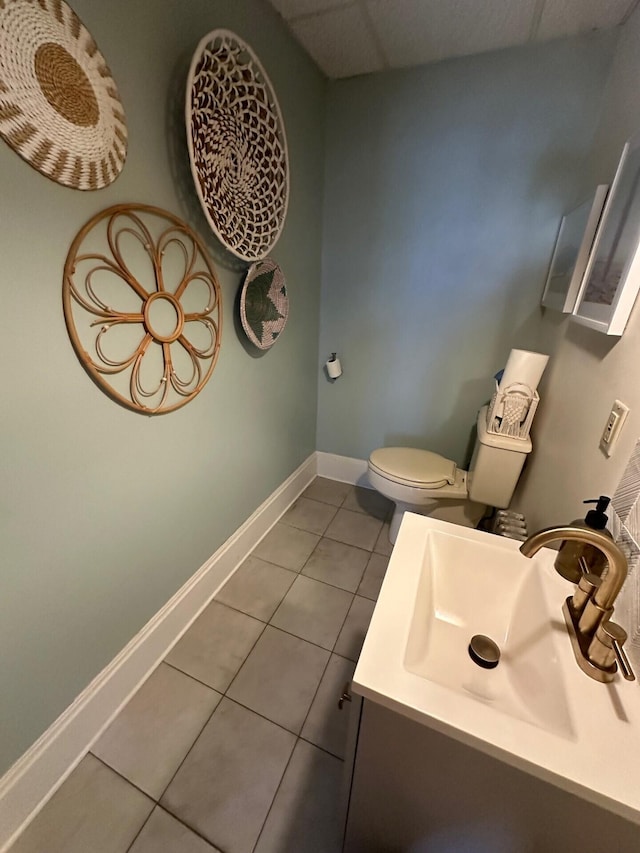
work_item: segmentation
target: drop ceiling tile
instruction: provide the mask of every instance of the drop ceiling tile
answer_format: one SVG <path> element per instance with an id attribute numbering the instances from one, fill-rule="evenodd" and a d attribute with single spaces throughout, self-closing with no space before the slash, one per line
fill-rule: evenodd
<path id="1" fill-rule="evenodd" d="M 368 0 L 367 6 L 384 51 L 392 67 L 406 67 L 436 61 L 447 57 L 467 55 L 524 43 L 528 40 L 537 0 L 484 0 L 480 3 L 476 0 Z"/>
<path id="2" fill-rule="evenodd" d="M 558 37 L 565 37 L 592 30 L 616 26 L 622 22 L 630 8 L 634 4 L 634 0 L 546 0 L 536 36 L 537 40 L 543 40 Z"/>
<path id="3" fill-rule="evenodd" d="M 319 15 L 294 21 L 290 25 L 295 35 L 325 74 L 331 78 L 346 77 L 383 70 L 383 64 L 367 22 L 360 8 L 356 6 L 349 6 Z"/>
<path id="4" fill-rule="evenodd" d="M 268 0 L 271 4 L 285 19 L 290 20 L 305 15 L 324 11 L 346 5 L 352 2 L 352 0 Z"/>

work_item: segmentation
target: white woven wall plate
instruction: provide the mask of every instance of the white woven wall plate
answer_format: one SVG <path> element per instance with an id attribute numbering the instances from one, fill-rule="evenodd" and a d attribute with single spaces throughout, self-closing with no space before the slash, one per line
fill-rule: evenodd
<path id="1" fill-rule="evenodd" d="M 0 136 L 22 157 L 37 170 L 60 184 L 82 190 L 95 190 L 110 184 L 122 170 L 127 153 L 127 131 L 124 112 L 115 83 L 107 65 L 93 38 L 70 7 L 62 0 L 0 0 Z"/>
<path id="2" fill-rule="evenodd" d="M 263 350 L 269 349 L 275 342 L 285 327 L 288 318 L 289 304 L 285 278 L 280 267 L 273 259 L 268 258 L 252 264 L 247 273 L 240 297 L 240 308 L 241 320 L 245 333 L 254 345 Z"/>
<path id="3" fill-rule="evenodd" d="M 196 190 L 206 217 L 216 236 L 229 251 L 242 260 L 251 261 L 264 258 L 275 244 L 282 230 L 287 212 L 289 189 L 289 170 L 286 137 L 279 105 L 268 76 L 252 49 L 233 32 L 218 28 L 201 40 L 194 54 L 187 83 L 186 102 L 186 129 L 191 168 Z"/>

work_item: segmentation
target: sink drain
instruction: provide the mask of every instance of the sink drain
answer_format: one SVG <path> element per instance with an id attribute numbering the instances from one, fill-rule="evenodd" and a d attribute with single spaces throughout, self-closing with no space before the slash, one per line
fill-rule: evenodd
<path id="1" fill-rule="evenodd" d="M 489 669 L 495 668 L 499 662 L 501 653 L 497 644 L 487 636 L 478 634 L 473 636 L 470 641 L 468 649 L 471 659 L 478 665 L 484 668 Z"/>

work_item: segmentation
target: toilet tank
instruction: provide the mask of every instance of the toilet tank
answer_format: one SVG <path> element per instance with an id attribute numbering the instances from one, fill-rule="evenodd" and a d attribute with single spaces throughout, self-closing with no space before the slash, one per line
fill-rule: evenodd
<path id="1" fill-rule="evenodd" d="M 510 503 L 527 455 L 532 451 L 532 444 L 530 439 L 523 440 L 494 434 L 487 431 L 487 405 L 479 411 L 477 422 L 477 438 L 469 470 L 469 496 L 472 501 L 499 508 L 507 508 Z"/>

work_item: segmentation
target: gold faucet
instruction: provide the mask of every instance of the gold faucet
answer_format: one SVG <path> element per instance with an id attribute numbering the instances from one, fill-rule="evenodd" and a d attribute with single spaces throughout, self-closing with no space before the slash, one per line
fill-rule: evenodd
<path id="1" fill-rule="evenodd" d="M 574 595 L 567 598 L 562 608 L 577 662 L 583 671 L 591 677 L 601 682 L 611 682 L 619 668 L 625 679 L 634 680 L 635 676 L 623 648 L 627 636 L 625 630 L 611 621 L 615 601 L 626 579 L 628 569 L 626 557 L 612 539 L 595 529 L 566 526 L 546 528 L 532 535 L 521 545 L 520 550 L 524 556 L 531 558 L 543 547 L 557 540 L 570 540 L 588 543 L 601 551 L 607 560 L 608 568 L 603 579 L 586 571 L 580 580 Z"/>

